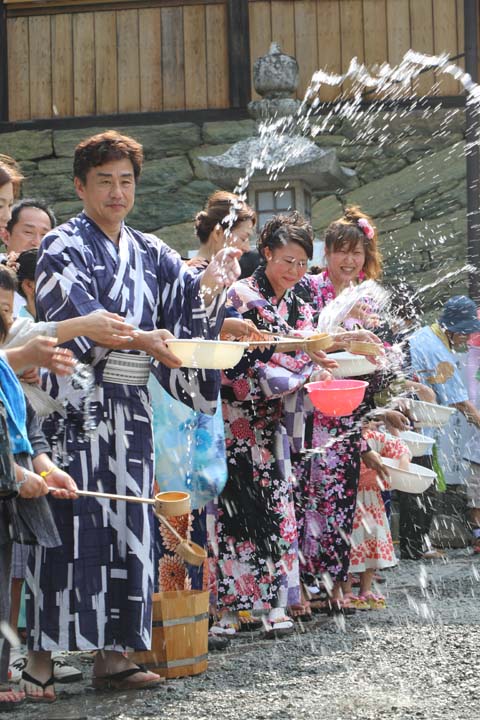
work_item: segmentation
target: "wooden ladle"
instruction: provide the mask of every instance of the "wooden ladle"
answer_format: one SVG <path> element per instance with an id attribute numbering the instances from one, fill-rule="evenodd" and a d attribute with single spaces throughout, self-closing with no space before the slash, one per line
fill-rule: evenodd
<path id="1" fill-rule="evenodd" d="M 94 491 L 76 490 L 76 495 L 84 497 L 92 497 L 96 498 L 147 504 L 153 505 L 155 514 L 159 520 L 174 536 L 179 542 L 175 549 L 175 553 L 184 559 L 187 563 L 198 566 L 202 565 L 207 557 L 207 552 L 199 545 L 182 537 L 166 518 L 159 511 L 165 504 L 164 495 L 180 495 L 185 497 L 172 498 L 171 502 L 177 501 L 182 503 L 185 509 L 185 499 L 189 501 L 189 493 L 158 493 L 154 499 Z M 179 515 L 189 511 L 189 504 L 188 509 L 176 514 Z M 57 489 L 49 487 L 49 492 Z"/>

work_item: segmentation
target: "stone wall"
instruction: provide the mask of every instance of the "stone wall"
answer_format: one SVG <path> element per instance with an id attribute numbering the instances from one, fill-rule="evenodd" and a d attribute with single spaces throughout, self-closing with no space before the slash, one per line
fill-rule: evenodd
<path id="1" fill-rule="evenodd" d="M 328 131 L 317 134 L 315 141 L 321 146 L 335 148 L 341 163 L 355 170 L 358 178 L 354 189 L 315 195 L 311 221 L 319 239 L 328 223 L 341 215 L 346 204 L 358 204 L 374 218 L 379 229 L 387 277 L 405 277 L 418 287 L 443 279 L 441 284 L 424 293 L 429 305 L 453 293 L 466 291 L 466 273 L 459 273 L 449 282 L 444 279 L 446 274 L 463 267 L 466 255 L 466 194 L 464 144 L 464 115 L 462 110 L 410 111 L 379 113 L 347 120 L 331 120 Z M 254 120 L 205 123 L 201 126 L 190 123 L 117 128 L 133 136 L 143 143 L 146 161 L 138 189 L 137 203 L 128 221 L 135 227 L 156 233 L 182 253 L 197 246 L 192 225 L 193 218 L 215 186 L 207 180 L 198 156 L 222 154 L 230 145 L 255 133 Z M 43 197 L 52 204 L 60 220 L 65 220 L 81 208 L 73 189 L 71 171 L 73 151 L 78 140 L 105 128 L 93 127 L 77 130 L 20 131 L 0 135 L 0 152 L 8 153 L 20 161 L 26 177 L 24 194 Z"/>

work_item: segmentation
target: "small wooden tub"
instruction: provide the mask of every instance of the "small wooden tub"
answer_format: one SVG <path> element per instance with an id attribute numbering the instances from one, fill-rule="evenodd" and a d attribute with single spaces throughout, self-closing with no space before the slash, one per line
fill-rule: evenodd
<path id="1" fill-rule="evenodd" d="M 204 591 L 172 591 L 153 594 L 152 651 L 135 652 L 130 656 L 135 662 L 144 664 L 150 670 L 166 678 L 174 678 L 199 674 L 206 671 L 208 664 L 208 625 L 209 593 Z"/>

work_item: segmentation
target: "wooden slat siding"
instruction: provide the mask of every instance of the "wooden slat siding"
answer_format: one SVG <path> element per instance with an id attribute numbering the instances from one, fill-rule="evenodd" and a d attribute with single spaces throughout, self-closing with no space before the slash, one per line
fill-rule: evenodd
<path id="1" fill-rule="evenodd" d="M 445 52 L 452 56 L 458 54 L 457 31 L 457 21 L 456 4 L 455 0 L 435 0 L 434 9 L 434 51 L 436 55 Z M 439 73 L 435 73 L 436 80 L 439 85 L 439 93 L 442 95 L 450 95 L 455 94 L 459 91 L 458 84 L 452 76 Z"/>
<path id="2" fill-rule="evenodd" d="M 206 19 L 204 6 L 185 7 L 183 11 L 184 33 L 185 63 L 185 106 L 194 109 L 206 108 L 208 104 L 207 98 L 206 45 Z"/>
<path id="3" fill-rule="evenodd" d="M 251 99 L 251 80 L 252 74 L 250 60 L 249 25 L 248 0 L 227 0 L 227 21 L 228 55 L 229 93 L 230 107 L 246 107 Z"/>
<path id="4" fill-rule="evenodd" d="M 256 60 L 267 53 L 272 41 L 271 16 L 271 11 L 270 2 L 264 1 L 262 2 L 249 3 L 250 48 L 250 53 L 252 72 L 252 99 L 259 99 L 259 95 L 255 92 L 253 84 L 253 67 Z"/>
<path id="5" fill-rule="evenodd" d="M 74 101 L 74 116 L 81 116 L 95 114 L 95 26 L 93 13 L 74 14 L 72 19 L 73 41 L 73 79 Z"/>
<path id="6" fill-rule="evenodd" d="M 163 93 L 163 110 L 185 109 L 185 72 L 183 30 L 183 8 L 173 8 L 161 8 L 162 57 Z"/>
<path id="7" fill-rule="evenodd" d="M 411 36 L 410 17 L 409 0 L 387 0 L 386 10 L 387 24 L 387 40 L 388 58 L 389 64 L 393 67 L 399 64 L 405 54 L 411 47 Z M 408 95 L 412 92 L 410 84 L 403 92 L 404 95 Z M 400 89 L 395 93 L 395 97 L 400 96 Z"/>
<path id="8" fill-rule="evenodd" d="M 207 63 L 207 99 L 209 108 L 229 108 L 229 86 L 227 64 L 228 66 L 228 40 L 226 30 L 227 24 L 226 5 L 212 5 L 206 7 L 206 41 Z"/>
<path id="9" fill-rule="evenodd" d="M 94 13 L 95 35 L 95 94 L 96 114 L 118 113 L 118 69 L 116 39 L 116 15 L 114 11 Z"/>
<path id="10" fill-rule="evenodd" d="M 363 14 L 363 8 L 362 3 L 358 0 L 341 0 L 340 5 L 340 27 L 341 47 L 342 69 L 343 73 L 347 71 L 351 61 L 355 56 L 360 64 L 364 62 Z M 352 81 L 348 80 L 343 84 L 343 92 L 349 94 L 356 82 L 352 84 Z"/>
<path id="11" fill-rule="evenodd" d="M 7 19 L 8 37 L 8 78 L 9 100 L 9 117 L 10 121 L 30 119 L 30 105 L 29 54 L 28 49 L 29 45 L 28 18 Z"/>
<path id="12" fill-rule="evenodd" d="M 50 0 L 46 3 L 40 3 L 36 0 L 3 0 L 8 7 L 8 13 L 9 17 L 24 15 L 34 15 L 54 14 L 68 12 L 72 13 L 105 10 L 111 11 L 119 9 L 140 9 L 152 7 L 182 7 L 192 5 L 204 5 L 221 4 L 226 0 Z"/>
<path id="13" fill-rule="evenodd" d="M 387 34 L 387 24 L 386 5 L 389 0 L 363 0 L 364 53 L 366 65 L 370 67 L 375 65 L 380 66 L 387 61 L 388 57 Z M 383 98 L 383 93 L 379 93 L 369 92 L 365 97 L 368 99 Z"/>
<path id="14" fill-rule="evenodd" d="M 317 0 L 317 25 L 318 47 L 318 68 L 327 71 L 331 73 L 340 74 L 342 69 L 341 40 L 340 42 L 340 0 Z M 320 100 L 328 102 L 335 100 L 340 93 L 340 88 L 337 86 L 322 85 L 320 89 Z"/>
<path id="15" fill-rule="evenodd" d="M 161 23 L 160 8 L 139 9 L 139 42 L 140 64 L 140 111 L 159 111 L 163 110 L 162 81 L 161 40 Z"/>
<path id="16" fill-rule="evenodd" d="M 67 14 L 51 16 L 52 52 L 52 90 L 53 116 L 57 115 L 62 117 L 74 115 L 73 68 L 73 45 L 72 16 Z"/>
<path id="17" fill-rule="evenodd" d="M 432 0 L 415 0 L 410 2 L 411 39 L 412 43 L 412 49 L 427 54 L 434 54 L 434 49 Z M 419 96 L 432 95 L 434 91 L 434 87 L 435 79 L 433 71 L 423 73 L 415 84 L 416 91 Z"/>
<path id="18" fill-rule="evenodd" d="M 317 39 L 317 12 L 315 0 L 297 0 L 295 3 L 295 34 L 296 58 L 299 65 L 299 85 L 297 95 L 301 100 L 304 97 L 306 90 L 310 83 L 313 73 L 318 69 L 317 60 L 318 56 Z"/>
<path id="19" fill-rule="evenodd" d="M 272 41 L 278 43 L 284 53 L 294 56 L 296 51 L 295 44 L 295 24 L 294 3 L 290 0 L 272 0 L 271 5 L 271 17 Z"/>
<path id="20" fill-rule="evenodd" d="M 116 11 L 117 48 L 118 68 L 118 112 L 135 112 L 140 110 L 140 95 L 139 30 L 138 11 L 134 10 Z"/>
<path id="21" fill-rule="evenodd" d="M 457 26 L 457 46 L 458 54 L 463 54 L 465 49 L 464 36 L 464 0 L 456 0 Z M 455 61 L 457 65 L 463 69 L 465 69 L 465 62 L 464 58 L 460 58 Z M 462 87 L 460 86 L 460 92 L 462 91 Z"/>
<path id="22" fill-rule="evenodd" d="M 52 116 L 52 58 L 50 18 L 46 16 L 29 17 L 29 53 L 30 75 L 30 115 L 32 119 Z"/>

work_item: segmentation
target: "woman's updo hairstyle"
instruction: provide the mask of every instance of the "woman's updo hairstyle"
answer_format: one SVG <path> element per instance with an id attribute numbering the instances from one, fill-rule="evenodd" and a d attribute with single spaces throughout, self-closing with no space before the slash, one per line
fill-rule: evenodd
<path id="1" fill-rule="evenodd" d="M 345 209 L 344 216 L 328 225 L 325 236 L 325 244 L 326 252 L 338 252 L 342 250 L 353 251 L 359 242 L 363 244 L 365 255 L 365 261 L 363 269 L 366 279 L 377 279 L 382 271 L 382 258 L 378 246 L 377 230 L 371 218 L 356 206 L 350 206 Z"/>
<path id="2" fill-rule="evenodd" d="M 313 249 L 314 235 L 312 227 L 299 213 L 295 212 L 289 215 L 278 215 L 264 225 L 257 244 L 258 250 L 262 257 L 265 258 L 265 249 L 268 248 L 272 251 L 279 248 L 284 247 L 289 243 L 295 243 L 302 247 L 310 261 L 313 256 Z"/>
<path id="3" fill-rule="evenodd" d="M 224 191 L 217 191 L 211 195 L 207 202 L 205 209 L 197 214 L 195 218 L 195 231 L 198 238 L 201 243 L 206 243 L 214 230 L 219 226 L 224 230 L 231 230 L 241 223 L 250 220 L 255 227 L 256 221 L 256 212 L 236 195 L 232 193 Z"/>
<path id="4" fill-rule="evenodd" d="M 17 163 L 10 157 L 0 153 L 0 187 L 8 183 L 12 183 L 15 197 L 18 197 L 21 184 L 24 178 Z"/>

